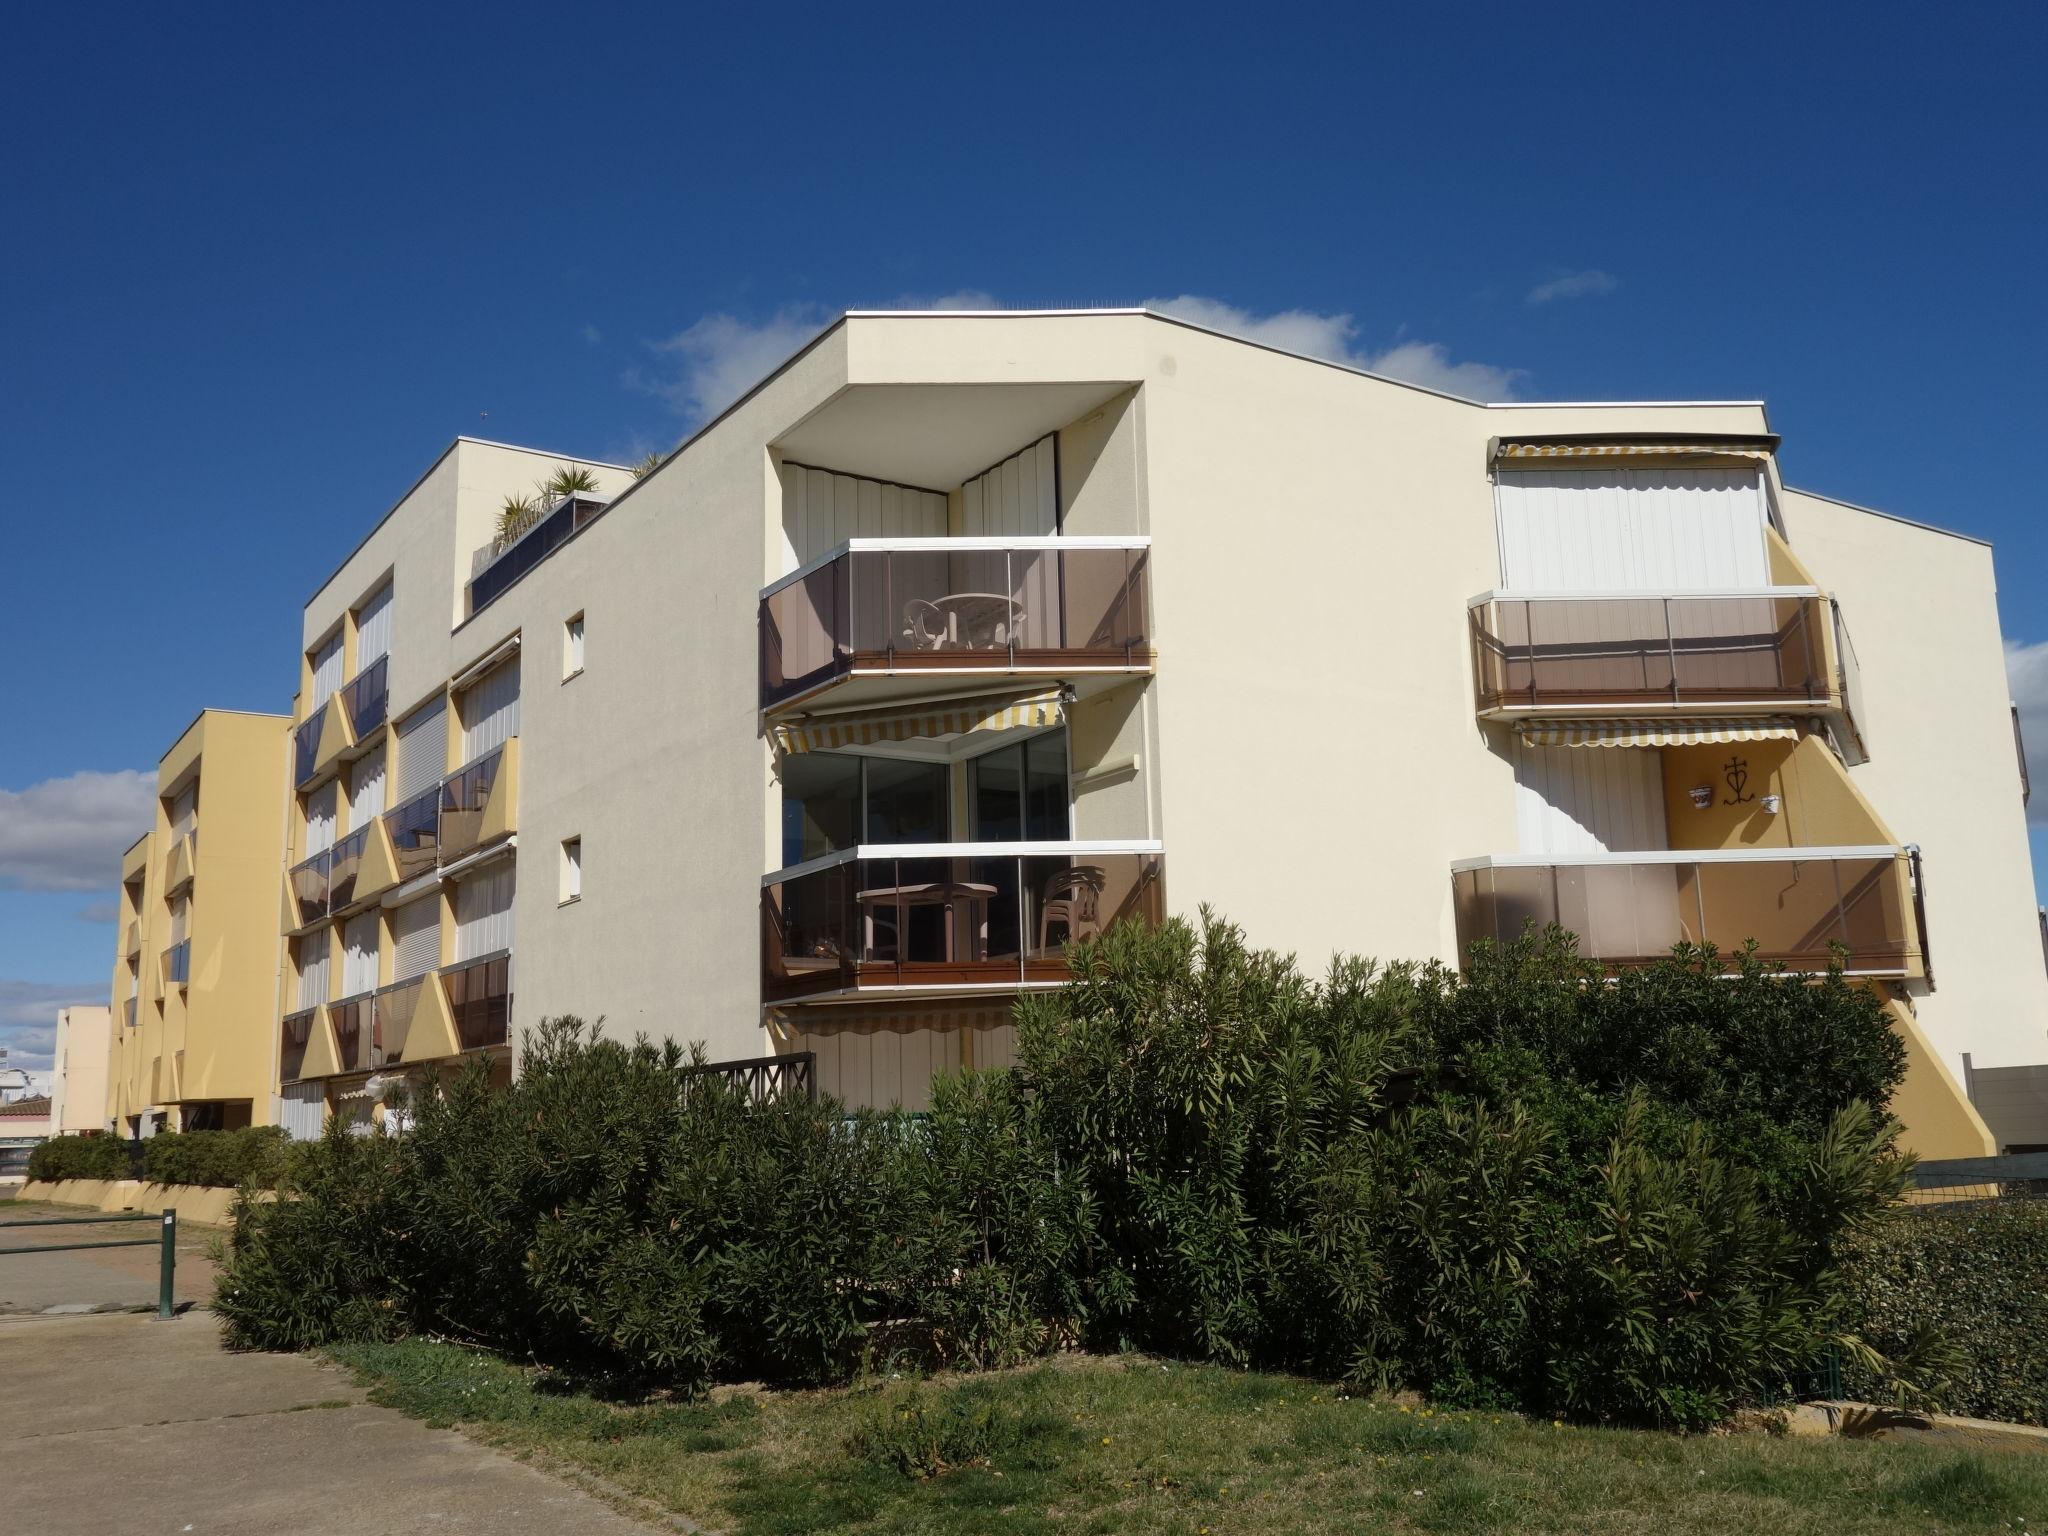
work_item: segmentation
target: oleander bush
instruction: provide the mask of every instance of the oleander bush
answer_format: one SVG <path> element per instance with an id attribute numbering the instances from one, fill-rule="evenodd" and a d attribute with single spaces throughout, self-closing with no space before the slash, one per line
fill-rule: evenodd
<path id="1" fill-rule="evenodd" d="M 294 1158 L 276 1204 L 242 1201 L 217 1303 L 237 1344 L 270 1348 L 430 1333 L 474 1341 L 615 1391 L 696 1391 L 721 1378 L 833 1383 L 888 1361 L 987 1367 L 1073 1344 L 1299 1369 L 1377 1386 L 1414 1385 L 1452 1402 L 1691 1427 L 1780 1392 L 1829 1345 L 1857 1349 L 1907 1386 L 1927 1350 L 1888 1359 L 1856 1337 L 1841 1261 L 1895 1195 L 1905 1174 L 1884 1109 L 1904 1062 L 1877 1000 L 1834 973 L 1816 983 L 1692 948 L 1612 984 L 1557 932 L 1476 951 L 1466 975 L 1439 966 L 1340 961 L 1318 980 L 1206 914 L 1202 922 L 1119 928 L 1076 949 L 1070 984 L 1020 1002 L 1018 1067 L 940 1079 L 928 1116 L 845 1112 L 833 1101 L 747 1100 L 677 1047 L 608 1040 L 572 1019 L 551 1021 L 529 1040 L 517 1081 L 494 1091 L 480 1066 L 451 1084 L 422 1085 L 404 1136 L 330 1134 Z M 982 1432 L 971 1424 L 937 1438 L 902 1455 L 950 1460 Z"/>
<path id="2" fill-rule="evenodd" d="M 2048 1426 L 2048 1217 L 2048 1201 L 2008 1199 L 1951 1209 L 1908 1209 L 1889 1214 L 1855 1239 L 1846 1268 L 1855 1332 L 1886 1360 L 1925 1359 L 1933 1402 L 1963 1415 Z M 1845 1385 L 1851 1396 L 1883 1402 L 1896 1391 L 1887 1371 L 1854 1354 L 1845 1360 Z"/>
<path id="3" fill-rule="evenodd" d="M 125 1144 L 113 1136 L 62 1135 L 45 1140 L 31 1150 L 27 1168 L 28 1178 L 47 1181 L 74 1179 L 118 1180 L 129 1177 L 129 1159 Z"/>
<path id="4" fill-rule="evenodd" d="M 290 1142 L 281 1126 L 254 1126 L 226 1131 L 161 1132 L 144 1142 L 144 1176 L 156 1183 L 233 1188 L 247 1181 L 265 1188 L 273 1187 L 283 1175 Z"/>

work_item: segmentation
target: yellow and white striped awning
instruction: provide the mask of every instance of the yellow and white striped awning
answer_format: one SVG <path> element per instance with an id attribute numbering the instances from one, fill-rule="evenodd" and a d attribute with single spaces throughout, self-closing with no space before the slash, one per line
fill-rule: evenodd
<path id="1" fill-rule="evenodd" d="M 1629 442 L 1563 441 L 1503 441 L 1496 451 L 1496 460 L 1539 460 L 1656 457 L 1769 458 L 1774 451 L 1770 444 L 1755 441 L 1703 442 L 1653 441 Z"/>
<path id="2" fill-rule="evenodd" d="M 1629 747 L 1642 748 L 1774 740 L 1795 740 L 1803 733 L 1796 723 L 1776 717 L 1750 721 L 1675 719 L 1627 721 L 1556 720 L 1523 722 L 1519 728 L 1524 739 L 1532 745 L 1584 747 Z"/>
<path id="3" fill-rule="evenodd" d="M 894 741 L 969 734 L 975 732 L 1056 725 L 1063 719 L 1062 691 L 1056 687 L 1025 693 L 947 700 L 912 709 L 869 710 L 806 718 L 775 725 L 770 732 L 777 751 L 787 754 L 834 750 Z"/>

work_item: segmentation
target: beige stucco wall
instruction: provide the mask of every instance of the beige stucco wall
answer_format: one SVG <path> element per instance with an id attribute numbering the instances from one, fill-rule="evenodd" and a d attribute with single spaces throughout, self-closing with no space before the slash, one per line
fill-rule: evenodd
<path id="1" fill-rule="evenodd" d="M 1927 939 L 1936 988 L 1913 999 L 1921 1028 L 1951 1073 L 1960 1079 L 1964 1052 L 1979 1066 L 2004 1067 L 2048 1060 L 2048 977 L 2044 972 L 1999 627 L 1992 550 L 1982 543 L 1793 490 L 1782 502 L 1792 544 L 1820 584 L 1838 597 L 1862 674 L 1864 732 L 1872 757 L 1850 774 L 1900 841 L 1921 846 L 1927 885 Z"/>
<path id="2" fill-rule="evenodd" d="M 78 1005 L 59 1010 L 54 1043 L 51 1123 L 54 1134 L 101 1130 L 106 1124 L 106 1099 L 113 1013 L 106 1007 Z"/>

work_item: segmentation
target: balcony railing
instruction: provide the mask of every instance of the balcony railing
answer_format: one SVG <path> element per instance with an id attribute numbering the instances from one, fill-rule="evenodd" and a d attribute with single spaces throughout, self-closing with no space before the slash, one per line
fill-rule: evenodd
<path id="1" fill-rule="evenodd" d="M 138 998 L 133 996 L 125 1000 L 124 1009 L 124 1022 L 126 1027 L 132 1029 L 136 1027 L 137 1021 Z"/>
<path id="2" fill-rule="evenodd" d="M 374 1001 L 372 993 L 365 993 L 329 1004 L 329 1016 L 336 1038 L 338 1070 L 343 1073 L 365 1070 L 373 1065 L 371 1046 L 373 1035 L 372 1020 Z"/>
<path id="3" fill-rule="evenodd" d="M 511 995 L 509 952 L 501 952 L 445 967 L 440 973 L 461 1050 L 471 1050 L 501 1045 L 507 1042 Z"/>
<path id="4" fill-rule="evenodd" d="M 354 736 L 359 740 L 382 725 L 387 717 L 388 699 L 388 655 L 380 656 L 361 670 L 341 691 L 343 708 L 348 717 Z"/>
<path id="5" fill-rule="evenodd" d="M 190 950 L 190 939 L 185 939 L 167 948 L 162 955 L 163 979 L 167 985 L 183 986 L 189 984 Z"/>
<path id="6" fill-rule="evenodd" d="M 759 617 L 761 701 L 765 708 L 853 672 L 1042 672 L 1139 669 L 1150 665 L 1149 542 L 1142 539 L 1033 538 L 855 539 L 763 591 Z"/>
<path id="7" fill-rule="evenodd" d="M 332 908 L 332 874 L 334 850 L 329 848 L 311 856 L 291 869 L 288 878 L 300 925 L 316 922 L 328 915 Z"/>
<path id="8" fill-rule="evenodd" d="M 509 539 L 495 540 L 474 553 L 468 592 L 471 613 L 486 606 L 571 535 L 603 510 L 607 502 L 594 495 L 579 492 L 548 506 Z"/>
<path id="9" fill-rule="evenodd" d="M 503 763 L 505 750 L 502 745 L 445 779 L 441 789 L 438 827 L 439 857 L 444 862 L 457 858 L 477 847 L 482 839 L 482 828 Z"/>
<path id="10" fill-rule="evenodd" d="M 432 977 L 424 975 L 392 984 L 375 993 L 368 1061 L 373 1067 L 401 1062 L 414 1015 Z"/>
<path id="11" fill-rule="evenodd" d="M 287 1014 L 282 1020 L 281 1037 L 280 1078 L 283 1083 L 293 1083 L 301 1078 L 313 1027 L 317 1021 L 320 1010 L 317 1006 Z"/>
<path id="12" fill-rule="evenodd" d="M 1506 711 L 1662 707 L 1701 709 L 1828 709 L 1832 701 L 1825 638 L 1831 619 L 1828 601 L 1812 588 L 1774 588 L 1740 593 L 1484 594 L 1469 606 L 1478 707 L 1484 714 Z"/>
<path id="13" fill-rule="evenodd" d="M 434 869 L 438 864 L 439 822 L 442 791 L 438 786 L 385 814 L 384 820 L 395 854 L 399 879 L 403 882 Z"/>
<path id="14" fill-rule="evenodd" d="M 294 785 L 303 785 L 313 777 L 318 761 L 319 742 L 325 716 L 325 705 L 315 709 L 294 731 Z"/>
<path id="15" fill-rule="evenodd" d="M 1540 929 L 1554 923 L 1578 935 L 1580 954 L 1616 968 L 1646 964 L 1668 954 L 1678 942 L 1713 943 L 1725 956 L 1755 939 L 1761 956 L 1804 972 L 1826 969 L 1835 945 L 1846 947 L 1850 973 L 1903 977 L 1924 971 L 1906 853 L 1876 846 L 1843 848 L 1755 848 L 1602 854 L 1553 861 L 1532 855 L 1463 861 L 1452 868 L 1460 955 L 1478 940 L 1510 941 L 1531 924 Z"/>
<path id="16" fill-rule="evenodd" d="M 1164 915 L 1162 856 L 1157 843 L 1074 843 L 865 845 L 766 876 L 762 896 L 764 995 L 770 1001 L 873 988 L 956 988 L 1059 981 L 1067 975 L 1066 946 L 1131 918 L 1157 924 Z"/>
<path id="17" fill-rule="evenodd" d="M 165 895 L 172 895 L 190 885 L 195 878 L 198 840 L 198 832 L 196 828 L 181 833 L 174 827 L 170 849 L 166 857 L 164 879 Z"/>
<path id="18" fill-rule="evenodd" d="M 372 828 L 367 825 L 337 841 L 331 849 L 328 908 L 330 912 L 343 909 L 354 900 L 357 880 Z"/>
<path id="19" fill-rule="evenodd" d="M 133 956 L 140 953 L 143 943 L 139 919 L 129 921 L 126 926 L 124 956 Z"/>

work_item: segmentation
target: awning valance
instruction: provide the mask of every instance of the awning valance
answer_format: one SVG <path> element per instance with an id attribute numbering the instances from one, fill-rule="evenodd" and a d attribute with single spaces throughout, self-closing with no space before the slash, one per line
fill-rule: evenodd
<path id="1" fill-rule="evenodd" d="M 1771 457 L 1774 445 L 1761 441 L 1622 441 L 1534 440 L 1530 441 L 1502 441 L 1494 454 L 1497 462 L 1640 458 L 1644 457 L 1700 459 L 1761 459 Z"/>
<path id="2" fill-rule="evenodd" d="M 1551 720 L 1523 722 L 1519 728 L 1524 739 L 1533 745 L 1587 747 L 1634 747 L 1639 748 L 1796 739 L 1803 733 L 1798 725 L 1785 719 L 1767 718 L 1750 721 L 1675 719 L 1616 721 Z"/>
<path id="3" fill-rule="evenodd" d="M 917 708 L 860 711 L 802 719 L 775 725 L 770 733 L 777 751 L 786 754 L 842 749 L 885 742 L 968 734 L 982 731 L 1053 726 L 1063 719 L 1062 691 L 1057 687 L 1020 694 L 1007 694 L 937 702 Z"/>

